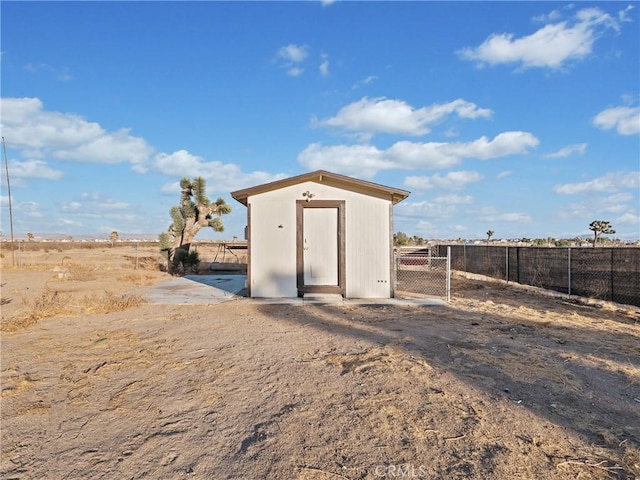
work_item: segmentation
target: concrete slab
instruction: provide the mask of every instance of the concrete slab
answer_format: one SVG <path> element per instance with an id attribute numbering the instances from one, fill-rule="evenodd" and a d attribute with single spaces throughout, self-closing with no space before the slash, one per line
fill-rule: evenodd
<path id="1" fill-rule="evenodd" d="M 433 298 L 406 298 L 357 299 L 340 299 L 342 300 L 314 298 L 253 298 L 249 300 L 258 304 L 281 305 L 303 306 L 308 305 L 358 305 L 381 306 L 387 305 L 406 306 L 446 306 L 447 302 L 445 300 Z"/>
<path id="2" fill-rule="evenodd" d="M 245 293 L 246 275 L 188 275 L 186 276 L 173 278 L 147 289 L 145 296 L 151 303 L 169 305 L 209 305 L 244 298 L 242 294 Z"/>
<path id="3" fill-rule="evenodd" d="M 369 305 L 373 306 L 382 305 L 446 306 L 447 302 L 441 299 L 433 298 L 393 298 L 371 299 L 345 299 L 338 295 L 307 295 L 303 298 L 255 298 L 247 299 L 246 294 L 246 275 L 187 275 L 183 277 L 175 277 L 146 289 L 144 295 L 151 303 L 169 305 L 211 305 L 233 300 L 243 299 L 260 304 L 283 305 L 292 305 L 296 306 L 330 304 L 335 305 Z"/>

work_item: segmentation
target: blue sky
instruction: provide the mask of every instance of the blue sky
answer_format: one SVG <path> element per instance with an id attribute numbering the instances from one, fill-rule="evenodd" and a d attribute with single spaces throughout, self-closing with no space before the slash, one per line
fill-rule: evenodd
<path id="1" fill-rule="evenodd" d="M 229 196 L 229 192 L 321 168 L 413 192 L 394 209 L 395 230 L 430 239 L 483 238 L 492 229 L 496 238 L 569 238 L 592 235 L 587 226 L 595 219 L 611 221 L 619 239 L 640 239 L 640 5 L 636 2 L 121 2 L 1 2 L 2 135 L 6 143 L 16 235 L 57 232 L 64 235 L 157 234 L 168 228 L 170 207 L 178 203 L 180 178 L 204 176 L 210 197 L 226 197 L 234 212 L 224 217 L 225 233 L 200 233 L 201 239 L 242 237 L 247 210 Z M 1 231 L 9 237 L 7 179 L 3 167 Z"/>

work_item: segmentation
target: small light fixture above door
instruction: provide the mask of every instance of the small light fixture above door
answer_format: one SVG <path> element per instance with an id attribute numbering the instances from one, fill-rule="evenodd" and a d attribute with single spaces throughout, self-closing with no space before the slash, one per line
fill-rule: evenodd
<path id="1" fill-rule="evenodd" d="M 304 191 L 302 195 L 304 197 L 306 197 L 306 201 L 309 202 L 315 195 L 316 194 L 312 194 L 308 189 L 305 193 Z"/>

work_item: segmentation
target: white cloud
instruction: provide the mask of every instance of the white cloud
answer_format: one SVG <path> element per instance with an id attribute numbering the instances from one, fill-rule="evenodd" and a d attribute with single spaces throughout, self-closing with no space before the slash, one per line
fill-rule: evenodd
<path id="1" fill-rule="evenodd" d="M 61 211 L 66 212 L 77 212 L 82 210 L 84 205 L 80 202 L 76 201 L 71 201 L 69 202 L 62 202 L 60 206 Z"/>
<path id="2" fill-rule="evenodd" d="M 635 8 L 634 6 L 630 4 L 624 10 L 620 10 L 618 13 L 618 18 L 623 22 L 631 22 L 634 20 L 627 14 L 630 12 Z"/>
<path id="3" fill-rule="evenodd" d="M 512 171 L 506 170 L 508 171 L 503 171 L 497 174 L 496 178 L 501 179 L 501 178 L 505 178 L 511 175 L 512 173 Z"/>
<path id="4" fill-rule="evenodd" d="M 537 147 L 540 141 L 531 133 L 519 131 L 509 131 L 498 134 L 492 141 L 484 136 L 470 143 L 461 143 L 447 144 L 445 150 L 462 158 L 478 158 L 483 160 L 517 154 L 528 153 L 528 149 Z"/>
<path id="5" fill-rule="evenodd" d="M 2 128 L 8 148 L 16 149 L 29 160 L 12 160 L 10 173 L 17 178 L 40 178 L 56 180 L 62 177 L 63 173 L 50 167 L 43 159 L 48 156 L 67 161 L 110 164 L 127 162 L 133 165 L 132 170 L 143 173 L 152 168 L 174 178 L 186 176 L 204 176 L 215 190 L 225 191 L 284 178 L 283 174 L 270 174 L 263 172 L 244 173 L 237 165 L 214 161 L 209 162 L 184 150 L 179 150 L 171 154 L 161 153 L 153 154 L 154 150 L 143 138 L 132 136 L 126 128 L 113 132 L 106 132 L 98 123 L 90 122 L 75 114 L 67 114 L 45 110 L 39 98 L 3 98 L 2 103 Z M 120 204 L 107 202 L 103 205 L 108 208 L 115 208 Z M 93 203 L 93 208 L 101 208 L 99 204 Z M 75 204 L 69 204 L 64 208 L 70 208 Z"/>
<path id="6" fill-rule="evenodd" d="M 620 135 L 632 135 L 640 133 L 640 106 L 635 107 L 623 106 L 606 108 L 595 116 L 593 123 L 597 127 L 606 130 L 615 128 Z"/>
<path id="7" fill-rule="evenodd" d="M 397 142 L 385 151 L 371 145 L 348 145 L 326 146 L 316 143 L 310 145 L 298 155 L 298 162 L 311 169 L 323 168 L 368 178 L 373 177 L 378 171 L 396 169 L 428 169 L 447 168 L 457 164 L 464 158 L 475 158 L 484 160 L 518 154 L 528 153 L 529 149 L 538 145 L 538 139 L 528 132 L 503 132 L 492 140 L 482 137 L 472 142 L 446 143 L 431 142 L 425 143 L 416 143 L 405 141 Z"/>
<path id="8" fill-rule="evenodd" d="M 609 173 L 601 177 L 585 182 L 564 184 L 554 186 L 554 192 L 561 194 L 576 194 L 594 192 L 616 192 L 625 189 L 636 189 L 640 188 L 640 172 L 618 172 L 616 173 Z"/>
<path id="9" fill-rule="evenodd" d="M 56 225 L 59 226 L 67 228 L 68 227 L 82 227 L 82 223 L 78 221 L 62 218 L 58 218 L 56 221 Z"/>
<path id="10" fill-rule="evenodd" d="M 466 171 L 456 171 L 450 172 L 443 176 L 437 174 L 430 177 L 424 176 L 409 176 L 405 178 L 404 187 L 421 191 L 433 188 L 458 189 L 464 188 L 467 184 L 476 182 L 482 179 L 482 175 L 478 172 Z"/>
<path id="11" fill-rule="evenodd" d="M 373 75 L 370 75 L 363 80 L 355 82 L 352 86 L 352 89 L 356 89 L 361 87 L 361 86 L 369 84 L 373 82 L 378 79 L 378 77 Z"/>
<path id="12" fill-rule="evenodd" d="M 69 146 L 68 148 L 60 148 L 55 151 L 53 155 L 57 158 L 64 160 L 97 163 L 112 164 L 128 162 L 133 164 L 134 169 L 141 172 L 145 171 L 145 166 L 153 150 L 144 139 L 130 135 L 128 130 L 122 128 L 121 130 L 108 134 L 98 136 L 81 144 Z"/>
<path id="13" fill-rule="evenodd" d="M 23 161 L 11 160 L 9 167 L 10 176 L 18 178 L 38 178 L 50 180 L 57 180 L 63 177 L 63 172 L 52 168 L 47 165 L 47 163 L 41 160 L 31 160 Z"/>
<path id="14" fill-rule="evenodd" d="M 615 224 L 634 225 L 640 225 L 640 216 L 637 214 L 632 212 L 628 212 L 621 215 L 615 219 Z"/>
<path id="15" fill-rule="evenodd" d="M 479 220 L 487 222 L 502 222 L 525 223 L 531 222 L 532 218 L 529 214 L 518 212 L 508 212 L 504 213 L 500 212 L 494 207 L 484 207 L 472 213 Z"/>
<path id="16" fill-rule="evenodd" d="M 168 176 L 175 177 L 195 177 L 202 176 L 207 182 L 207 191 L 212 192 L 225 192 L 282 179 L 287 176 L 283 174 L 271 174 L 260 171 L 248 173 L 243 172 L 240 167 L 234 164 L 224 163 L 217 161 L 206 161 L 201 157 L 192 154 L 185 150 L 180 150 L 170 154 L 162 153 L 155 156 L 153 164 L 155 169 Z M 180 192 L 179 182 L 173 182 L 163 187 L 163 192 L 168 193 Z"/>
<path id="17" fill-rule="evenodd" d="M 319 67 L 320 72 L 323 77 L 327 77 L 329 74 L 329 62 L 328 55 L 326 54 L 322 54 L 321 57 L 322 61 Z"/>
<path id="18" fill-rule="evenodd" d="M 41 159 L 48 155 L 61 159 L 91 163 L 132 163 L 134 170 L 143 171 L 153 150 L 144 139 L 130 135 L 128 129 L 122 129 L 115 132 L 107 132 L 97 123 L 88 121 L 78 115 L 45 110 L 41 101 L 37 98 L 2 98 L 2 126 L 7 146 L 20 151 L 22 155 L 35 159 Z"/>
<path id="19" fill-rule="evenodd" d="M 308 54 L 308 45 L 303 45 L 289 44 L 289 45 L 282 47 L 278 50 L 278 56 L 286 61 L 295 63 L 299 63 L 303 61 L 307 58 Z"/>
<path id="20" fill-rule="evenodd" d="M 584 59 L 592 53 L 594 42 L 609 30 L 618 31 L 620 26 L 617 20 L 607 13 L 596 7 L 589 7 L 578 11 L 571 19 L 556 23 L 549 23 L 530 35 L 519 37 L 512 33 L 491 34 L 480 46 L 463 48 L 457 52 L 462 59 L 476 62 L 480 65 L 494 65 L 506 63 L 520 64 L 522 68 L 539 67 L 555 69 L 563 67 L 570 62 Z M 552 22 L 560 18 L 560 13 L 556 11 L 545 18 L 535 17 L 539 20 L 543 19 Z"/>
<path id="21" fill-rule="evenodd" d="M 20 217 L 26 217 L 38 219 L 44 217 L 43 209 L 39 203 L 34 201 L 22 201 L 24 202 L 19 202 L 15 205 L 15 209 L 16 213 L 18 213 Z"/>
<path id="22" fill-rule="evenodd" d="M 586 151 L 587 143 L 576 144 L 568 145 L 555 152 L 543 155 L 548 158 L 564 158 L 569 157 L 575 154 L 582 156 Z"/>
<path id="23" fill-rule="evenodd" d="M 304 69 L 303 69 L 299 67 L 292 67 L 287 70 L 287 74 L 290 76 L 296 77 L 300 76 L 304 73 Z"/>
<path id="24" fill-rule="evenodd" d="M 384 154 L 374 146 L 368 145 L 347 145 L 325 146 L 315 143 L 310 145 L 298 155 L 298 162 L 311 170 L 324 169 L 367 178 L 373 177 L 378 171 L 392 169 L 393 163 L 383 158 Z"/>
<path id="25" fill-rule="evenodd" d="M 350 131 L 357 131 L 371 134 L 380 133 L 401 134 L 415 136 L 423 135 L 430 132 L 428 125 L 435 123 L 450 115 L 455 114 L 461 118 L 473 119 L 490 117 L 493 112 L 489 109 L 478 108 L 476 104 L 460 99 L 444 104 L 435 104 L 427 107 L 415 108 L 403 101 L 381 97 L 369 99 L 365 97 L 360 100 L 341 108 L 337 115 L 319 122 L 321 126 L 337 127 Z"/>
<path id="26" fill-rule="evenodd" d="M 289 45 L 282 47 L 278 50 L 277 55 L 282 61 L 281 66 L 287 70 L 287 74 L 294 77 L 300 76 L 305 72 L 301 65 L 308 56 L 309 47 L 306 45 L 289 44 Z"/>
<path id="27" fill-rule="evenodd" d="M 515 212 L 513 213 L 506 213 L 500 214 L 496 217 L 491 217 L 500 221 L 509 222 L 524 223 L 528 223 L 532 221 L 532 217 L 528 214 L 520 212 Z"/>
<path id="28" fill-rule="evenodd" d="M 556 10 L 554 10 L 550 12 L 551 13 L 538 15 L 533 17 L 533 21 L 543 23 L 556 21 L 560 19 L 562 15 L 560 11 Z"/>
<path id="29" fill-rule="evenodd" d="M 398 204 L 394 208 L 394 212 L 397 216 L 423 219 L 427 218 L 429 219 L 446 220 L 454 217 L 457 211 L 456 204 L 447 202 L 442 203 L 433 201 L 425 201 L 415 202 L 405 201 Z"/>
<path id="30" fill-rule="evenodd" d="M 390 159 L 394 168 L 400 168 L 407 169 L 411 168 L 438 169 L 451 167 L 459 163 L 461 159 L 459 152 L 453 152 L 457 149 L 450 143 L 429 142 L 425 143 L 417 143 L 406 141 L 402 141 L 394 144 L 385 152 L 385 156 Z"/>
<path id="31" fill-rule="evenodd" d="M 45 63 L 35 64 L 29 63 L 24 66 L 24 69 L 32 73 L 38 73 L 44 71 L 53 74 L 57 80 L 62 81 L 68 81 L 73 78 L 69 72 L 69 70 L 67 67 L 57 68 L 51 65 Z"/>
<path id="32" fill-rule="evenodd" d="M 610 220 L 612 215 L 616 215 L 614 226 L 615 228 L 615 223 L 625 223 L 625 219 L 630 220 L 637 216 L 637 202 L 634 206 L 634 195 L 629 193 L 618 193 L 607 196 L 592 195 L 581 202 L 569 204 L 567 213 L 561 216 L 564 218 L 589 218 L 593 219 L 594 216 L 599 215 Z"/>
<path id="33" fill-rule="evenodd" d="M 433 198 L 434 202 L 442 204 L 469 204 L 473 203 L 473 197 L 469 195 L 464 196 L 460 195 L 450 194 L 452 195 L 446 195 L 440 196 Z"/>
<path id="34" fill-rule="evenodd" d="M 99 193 L 85 193 L 80 196 L 80 199 L 61 203 L 60 210 L 67 213 L 72 213 L 87 217 L 98 218 L 115 213 L 122 215 L 118 212 L 126 211 L 132 208 L 131 203 L 116 201 Z"/>

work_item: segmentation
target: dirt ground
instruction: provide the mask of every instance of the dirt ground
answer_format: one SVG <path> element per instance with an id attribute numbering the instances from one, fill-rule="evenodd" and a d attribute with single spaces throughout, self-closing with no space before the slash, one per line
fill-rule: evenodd
<path id="1" fill-rule="evenodd" d="M 6 479 L 181 479 L 365 479 L 388 478 L 470 479 L 640 479 L 640 312 L 615 305 L 584 304 L 507 285 L 453 277 L 451 302 L 447 307 L 311 305 L 299 306 L 267 305 L 244 299 L 208 306 L 170 306 L 142 303 L 145 288 L 169 276 L 155 269 L 154 251 L 138 252 L 140 269 L 133 270 L 133 252 L 117 249 L 23 252 L 20 268 L 8 266 L 5 252 L 2 271 L 1 394 L 1 478 Z"/>

